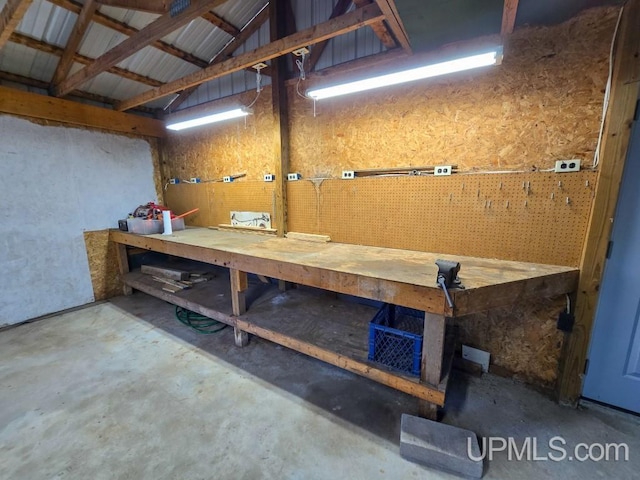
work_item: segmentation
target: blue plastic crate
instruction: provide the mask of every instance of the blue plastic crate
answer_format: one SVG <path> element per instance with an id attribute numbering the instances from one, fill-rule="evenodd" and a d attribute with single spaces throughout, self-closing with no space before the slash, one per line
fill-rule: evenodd
<path id="1" fill-rule="evenodd" d="M 424 312 L 408 308 L 388 304 L 384 304 L 370 323 L 369 330 L 369 350 L 368 359 L 385 365 L 393 369 L 415 376 L 420 376 L 424 321 Z"/>

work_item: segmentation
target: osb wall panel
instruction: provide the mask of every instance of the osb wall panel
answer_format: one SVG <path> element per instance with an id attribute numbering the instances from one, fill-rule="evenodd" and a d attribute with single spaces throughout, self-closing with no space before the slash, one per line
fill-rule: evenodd
<path id="1" fill-rule="evenodd" d="M 84 231 L 84 238 L 94 295 L 96 301 L 110 298 L 122 294 L 122 289 L 123 285 L 120 280 L 119 272 L 115 248 L 115 244 L 109 241 L 109 230 L 100 230 L 98 231 Z"/>
<path id="2" fill-rule="evenodd" d="M 274 184 L 269 182 L 249 181 L 236 181 L 231 183 L 209 183 L 168 185 L 165 194 L 167 206 L 174 212 L 178 214 L 186 212 L 196 208 L 200 209 L 197 213 L 186 217 L 184 222 L 188 225 L 207 227 L 230 223 L 230 211 L 248 211 L 269 212 L 272 217 L 272 225 L 275 229 L 274 204 Z"/>
<path id="3" fill-rule="evenodd" d="M 559 26 L 517 29 L 505 45 L 504 62 L 499 66 L 341 97 L 317 102 L 317 116 L 313 117 L 313 102 L 296 95 L 294 87 L 290 89 L 291 111 L 291 169 L 307 177 L 339 177 L 342 170 L 447 164 L 457 164 L 461 170 L 478 169 L 517 169 L 526 170 L 551 168 L 557 159 L 580 158 L 588 165 L 592 161 L 601 117 L 603 94 L 608 72 L 609 50 L 618 8 L 590 9 Z M 335 80 L 317 80 L 329 84 Z"/>
<path id="4" fill-rule="evenodd" d="M 169 178 L 189 179 L 193 177 L 199 177 L 203 180 L 213 180 L 235 174 L 246 173 L 246 179 L 251 181 L 262 180 L 264 173 L 273 173 L 275 162 L 274 135 L 270 87 L 265 87 L 253 107 L 254 114 L 240 119 L 203 126 L 196 129 L 170 133 L 166 139 L 162 140 L 162 175 L 166 182 Z M 256 91 L 241 94 L 217 103 L 214 110 L 219 111 L 241 105 L 248 105 L 256 98 Z"/>
<path id="5" fill-rule="evenodd" d="M 541 263 L 578 266 L 592 202 L 596 173 L 591 171 L 567 174 L 533 173 L 454 175 L 447 177 L 421 176 L 386 177 L 367 177 L 350 180 L 299 181 L 288 183 L 289 230 L 328 235 L 336 242 L 357 244 Z"/>

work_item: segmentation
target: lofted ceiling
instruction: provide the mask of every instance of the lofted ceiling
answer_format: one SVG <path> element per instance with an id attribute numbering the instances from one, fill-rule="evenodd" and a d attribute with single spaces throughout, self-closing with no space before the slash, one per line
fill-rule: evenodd
<path id="1" fill-rule="evenodd" d="M 312 71 L 391 50 L 411 52 L 433 49 L 445 44 L 491 34 L 509 35 L 515 25 L 558 23 L 587 7 L 616 1 L 587 0 L 429 0 L 273 0 L 284 17 L 287 33 L 282 39 L 271 38 L 269 23 L 270 6 L 267 0 L 0 0 L 0 83 L 61 97 L 155 115 L 170 112 L 254 88 L 256 75 L 252 67 L 305 46 L 311 46 L 305 69 Z M 262 71 L 268 84 L 268 67 Z M 295 65 L 289 61 L 292 76 Z"/>

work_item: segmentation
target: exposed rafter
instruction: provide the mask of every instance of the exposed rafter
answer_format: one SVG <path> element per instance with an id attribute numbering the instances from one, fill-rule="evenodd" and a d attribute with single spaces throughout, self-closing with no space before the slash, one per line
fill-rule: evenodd
<path id="1" fill-rule="evenodd" d="M 384 46 L 388 49 L 392 49 L 397 47 L 398 45 L 393 35 L 389 30 L 386 25 L 385 20 L 376 24 L 371 25 L 372 29 L 376 35 L 381 41 Z M 359 8 L 373 2 L 370 0 L 353 0 L 353 3 Z"/>
<path id="2" fill-rule="evenodd" d="M 11 42 L 23 45 L 37 50 L 43 52 L 58 56 L 62 56 L 65 51 L 61 48 L 24 35 L 14 32 L 10 38 Z M 163 85 L 163 83 L 159 81 L 119 67 L 111 67 L 107 72 L 141 83 L 155 87 Z M 94 60 L 88 57 L 79 54 L 75 54 L 72 61 L 86 65 L 91 64 Z"/>
<path id="3" fill-rule="evenodd" d="M 98 5 L 94 0 L 86 0 L 84 5 L 78 17 L 68 40 L 66 46 L 53 76 L 50 87 L 54 87 L 62 82 L 68 75 L 72 67 L 75 54 L 79 49 L 80 44 L 89 25 L 92 17 Z"/>
<path id="4" fill-rule="evenodd" d="M 315 44 L 311 51 L 309 58 L 309 70 L 312 71 L 314 70 L 316 65 L 325 49 L 328 43 L 328 40 Z M 346 13 L 352 3 L 352 0 L 339 0 L 333 10 L 329 20 L 340 16 Z M 370 3 L 370 1 L 368 0 L 364 3 Z M 365 5 L 357 5 L 360 7 Z"/>
<path id="5" fill-rule="evenodd" d="M 0 81 L 4 81 L 40 89 L 46 91 L 50 85 L 46 82 L 3 71 L 0 70 Z M 69 95 L 69 99 L 83 99 L 98 103 L 109 105 L 113 105 L 117 101 L 111 98 L 87 92 L 76 90 Z M 131 111 L 137 111 L 155 116 L 158 114 L 158 110 L 141 106 Z"/>
<path id="6" fill-rule="evenodd" d="M 31 0 L 8 0 L 4 7 L 0 13 L 0 49 L 4 46 L 18 25 L 31 4 Z"/>
<path id="7" fill-rule="evenodd" d="M 383 14 L 375 4 L 362 8 L 275 41 L 239 56 L 234 57 L 191 74 L 157 88 L 148 91 L 117 104 L 115 109 L 126 110 L 131 108 L 205 82 L 252 66 L 259 62 L 264 62 L 289 53 L 300 48 L 315 44 L 320 42 L 379 21 L 383 18 Z"/>
<path id="8" fill-rule="evenodd" d="M 375 2 L 379 7 L 385 17 L 385 20 L 389 26 L 400 46 L 409 54 L 412 52 L 408 36 L 397 10 L 394 0 L 375 0 Z"/>
<path id="9" fill-rule="evenodd" d="M 502 20 L 501 31 L 501 36 L 509 35 L 513 32 L 515 24 L 519 0 L 505 0 L 504 5 Z"/>
<path id="10" fill-rule="evenodd" d="M 141 11 L 158 14 L 164 14 L 169 10 L 170 2 L 167 0 L 98 0 L 98 3 L 109 6 Z"/>
<path id="11" fill-rule="evenodd" d="M 235 37 L 240 34 L 240 30 L 236 27 L 217 15 L 212 12 L 207 12 L 202 15 L 202 18 L 208 21 L 215 26 L 220 29 L 224 31 L 233 37 Z"/>
<path id="12" fill-rule="evenodd" d="M 98 58 L 92 64 L 85 67 L 71 76 L 55 87 L 53 93 L 57 96 L 63 96 L 84 83 L 154 42 L 193 20 L 209 10 L 225 2 L 227 0 L 196 0 L 179 14 L 174 16 L 169 13 L 163 15 L 134 35 L 125 40 Z"/>
<path id="13" fill-rule="evenodd" d="M 266 6 L 261 11 L 242 28 L 241 32 L 224 47 L 214 58 L 210 65 L 218 64 L 230 58 L 234 52 L 250 38 L 269 18 L 269 11 Z M 169 108 L 172 113 L 197 89 L 198 85 L 188 88 L 181 92 L 179 96 L 172 102 Z M 266 74 L 264 68 L 261 73 Z"/>
<path id="14" fill-rule="evenodd" d="M 156 40 L 151 46 L 180 59 L 197 66 L 202 69 L 207 66 L 208 62 L 180 49 L 160 40 Z M 92 21 L 128 36 L 132 36 L 140 31 L 124 23 L 114 19 L 98 11 L 94 15 Z M 82 5 L 74 0 L 46 0 L 57 6 L 78 14 L 82 11 Z"/>

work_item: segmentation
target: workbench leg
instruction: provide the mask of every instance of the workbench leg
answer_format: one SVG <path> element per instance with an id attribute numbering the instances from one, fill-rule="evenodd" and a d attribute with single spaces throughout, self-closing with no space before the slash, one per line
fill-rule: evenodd
<path id="1" fill-rule="evenodd" d="M 127 285 L 123 282 L 123 278 L 125 274 L 129 273 L 129 267 L 127 250 L 125 244 L 116 243 L 116 255 L 120 276 L 123 283 L 123 294 L 126 295 L 131 295 L 133 291 L 131 287 Z"/>
<path id="2" fill-rule="evenodd" d="M 296 288 L 296 284 L 291 282 L 289 282 L 282 280 L 278 280 L 279 291 L 283 292 Z"/>
<path id="3" fill-rule="evenodd" d="M 442 377 L 442 371 L 446 324 L 446 319 L 443 315 L 438 315 L 426 312 L 425 316 L 421 366 L 421 382 L 426 383 L 437 389 Z M 434 404 L 421 400 L 420 403 L 420 415 L 431 420 L 437 420 L 438 410 L 438 406 Z"/>
<path id="4" fill-rule="evenodd" d="M 248 287 L 248 281 L 246 272 L 243 272 L 236 269 L 230 269 L 232 307 L 233 315 L 238 316 L 246 312 L 246 303 L 245 292 Z M 241 330 L 237 327 L 234 327 L 234 336 L 236 346 L 241 347 L 246 346 L 249 340 L 248 333 Z"/>

